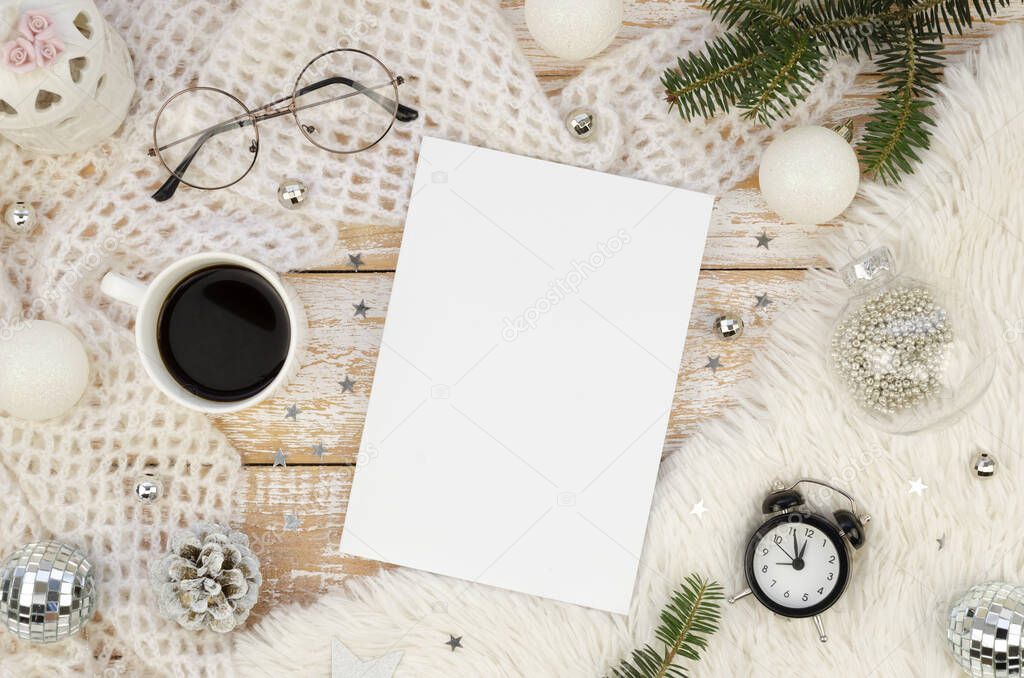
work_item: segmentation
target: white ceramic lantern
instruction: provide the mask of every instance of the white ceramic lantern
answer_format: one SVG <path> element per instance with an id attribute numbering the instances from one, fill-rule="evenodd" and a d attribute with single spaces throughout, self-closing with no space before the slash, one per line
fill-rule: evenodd
<path id="1" fill-rule="evenodd" d="M 127 113 L 135 88 L 132 62 L 124 41 L 105 21 L 92 0 L 0 0 L 0 115 L 0 132 L 23 148 L 49 153 L 64 153 L 82 150 L 107 138 L 117 130 Z"/>

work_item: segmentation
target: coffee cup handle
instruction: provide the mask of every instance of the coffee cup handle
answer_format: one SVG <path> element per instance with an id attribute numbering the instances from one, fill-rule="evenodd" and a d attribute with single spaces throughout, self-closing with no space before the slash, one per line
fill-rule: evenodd
<path id="1" fill-rule="evenodd" d="M 118 301 L 139 307 L 142 303 L 146 291 L 147 285 L 136 280 L 111 271 L 105 274 L 101 282 L 101 291 L 108 296 Z"/>

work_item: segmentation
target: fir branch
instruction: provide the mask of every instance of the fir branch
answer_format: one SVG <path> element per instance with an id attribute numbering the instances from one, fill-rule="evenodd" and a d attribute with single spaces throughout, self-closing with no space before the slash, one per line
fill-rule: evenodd
<path id="1" fill-rule="evenodd" d="M 660 614 L 661 623 L 655 631 L 655 637 L 665 645 L 664 650 L 659 652 L 649 644 L 633 651 L 630 659 L 623 659 L 618 667 L 611 669 L 610 678 L 687 678 L 684 669 L 674 662 L 680 657 L 699 662 L 701 652 L 706 650 L 710 636 L 717 631 L 720 621 L 720 603 L 724 596 L 720 584 L 691 573 L 680 588 L 676 590 Z"/>
<path id="2" fill-rule="evenodd" d="M 805 97 L 813 86 L 823 75 L 823 55 L 806 35 L 798 35 L 791 41 L 775 45 L 757 60 L 747 86 L 750 93 L 739 100 L 738 107 L 745 109 L 744 118 L 756 118 L 766 125 L 788 113 L 791 106 Z"/>
<path id="3" fill-rule="evenodd" d="M 936 34 L 919 34 L 914 32 L 912 19 L 904 20 L 902 42 L 879 52 L 878 65 L 883 74 L 882 82 L 891 88 L 878 101 L 879 109 L 872 120 L 867 123 L 861 150 L 861 158 L 867 173 L 878 176 L 884 181 L 898 182 L 902 173 L 912 171 L 912 163 L 919 161 L 917 150 L 927 148 L 929 144 L 929 132 L 927 128 L 933 124 L 925 111 L 932 103 L 921 98 L 933 93 L 941 75 L 941 48 Z"/>
<path id="4" fill-rule="evenodd" d="M 713 18 L 719 21 L 729 28 L 747 29 L 754 28 L 761 30 L 767 29 L 794 29 L 793 19 L 797 14 L 799 7 L 797 0 L 707 0 L 704 5 L 710 12 Z"/>
<path id="5" fill-rule="evenodd" d="M 662 80 L 670 110 L 675 106 L 683 118 L 708 117 L 737 106 L 745 110 L 745 116 L 769 123 L 783 116 L 823 78 L 825 58 L 849 54 L 856 58 L 866 55 L 876 59 L 886 88 L 859 147 L 867 172 L 895 182 L 903 172 L 911 171 L 921 149 L 927 148 L 931 124 L 929 99 L 940 76 L 942 60 L 940 53 L 943 32 L 965 32 L 976 18 L 987 19 L 1009 4 L 1010 0 L 705 0 L 705 6 L 730 30 L 712 41 L 705 49 L 678 59 L 676 68 L 665 70 Z"/>
<path id="6" fill-rule="evenodd" d="M 669 69 L 663 74 L 662 81 L 670 107 L 676 107 L 683 118 L 688 120 L 696 116 L 709 117 L 732 107 L 738 100 L 743 89 L 743 84 L 761 50 L 761 45 L 747 35 L 736 33 L 719 36 L 702 52 L 696 52 L 678 60 L 676 69 Z"/>

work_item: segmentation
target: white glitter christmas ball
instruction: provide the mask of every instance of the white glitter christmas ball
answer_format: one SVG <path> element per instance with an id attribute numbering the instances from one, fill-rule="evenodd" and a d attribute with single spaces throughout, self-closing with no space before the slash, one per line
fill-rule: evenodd
<path id="1" fill-rule="evenodd" d="M 525 11 L 526 24 L 531 34 L 544 50 L 559 58 L 576 61 L 585 59 L 599 53 L 609 45 L 622 25 L 623 13 L 623 0 L 526 0 Z"/>
<path id="2" fill-rule="evenodd" d="M 804 126 L 791 129 L 777 137 L 763 153 L 759 171 L 760 190 L 769 208 L 786 220 L 803 224 L 820 224 L 831 220 L 838 216 L 847 208 L 857 192 L 860 174 L 856 154 L 848 142 L 835 131 L 819 126 Z"/>
<path id="3" fill-rule="evenodd" d="M 35 320 L 14 331 L 10 337 L 0 337 L 0 409 L 7 414 L 23 419 L 39 421 L 57 417 L 67 412 L 81 399 L 89 380 L 89 365 L 87 355 L 80 339 L 70 330 L 55 322 Z"/>

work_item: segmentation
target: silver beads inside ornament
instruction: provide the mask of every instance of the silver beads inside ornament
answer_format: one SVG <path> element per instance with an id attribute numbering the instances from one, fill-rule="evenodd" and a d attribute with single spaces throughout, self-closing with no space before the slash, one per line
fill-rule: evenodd
<path id="1" fill-rule="evenodd" d="M 134 487 L 134 494 L 137 500 L 143 504 L 151 504 L 157 501 L 161 496 L 163 492 L 162 483 L 154 475 L 145 475 L 136 480 Z"/>
<path id="2" fill-rule="evenodd" d="M 576 109 L 569 114 L 566 119 L 566 125 L 570 132 L 577 138 L 582 140 L 587 139 L 593 135 L 595 128 L 595 119 L 593 114 L 583 109 Z"/>
<path id="3" fill-rule="evenodd" d="M 0 616 L 8 631 L 22 639 L 34 643 L 54 643 L 77 633 L 92 617 L 96 601 L 92 565 L 82 551 L 73 546 L 55 541 L 29 543 L 11 554 L 0 567 Z"/>
<path id="4" fill-rule="evenodd" d="M 994 476 L 997 468 L 997 463 L 995 458 L 987 452 L 979 450 L 975 455 L 972 462 L 972 472 L 976 477 L 984 479 Z"/>
<path id="5" fill-rule="evenodd" d="M 930 290 L 923 287 L 896 286 L 874 294 L 865 303 L 842 320 L 833 335 L 831 353 L 833 365 L 855 401 L 866 410 L 887 414 L 903 411 L 933 397 L 939 392 L 953 337 L 946 310 L 937 304 Z"/>
<path id="6" fill-rule="evenodd" d="M 717 338 L 724 340 L 729 340 L 737 338 L 741 336 L 745 327 L 743 319 L 737 314 L 731 313 L 725 313 L 716 317 L 713 323 L 713 331 Z"/>
<path id="7" fill-rule="evenodd" d="M 4 222 L 8 228 L 18 233 L 26 233 L 31 231 L 34 227 L 36 223 L 36 212 L 32 205 L 22 201 L 18 201 L 10 204 L 4 212 Z"/>
<path id="8" fill-rule="evenodd" d="M 286 179 L 280 183 L 277 192 L 277 197 L 280 204 L 287 209 L 296 209 L 305 201 L 308 190 L 306 185 L 301 179 Z"/>
<path id="9" fill-rule="evenodd" d="M 952 655 L 964 672 L 976 678 L 1012 678 L 1021 676 L 1024 629 L 1024 594 L 1021 587 L 1001 582 L 994 582 L 973 587 L 951 607 L 948 622 L 947 638 Z"/>

